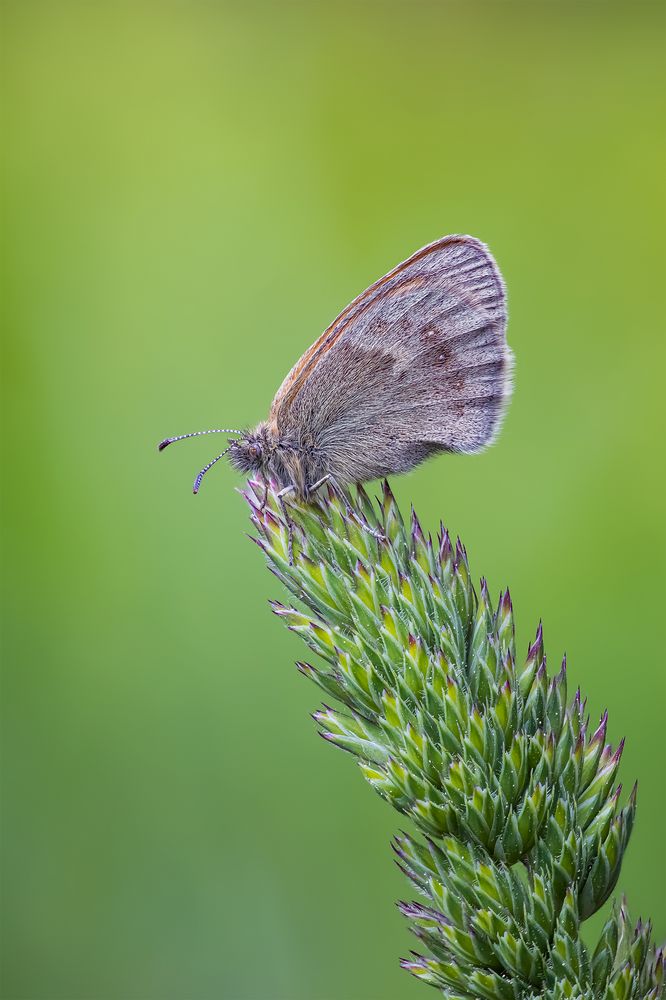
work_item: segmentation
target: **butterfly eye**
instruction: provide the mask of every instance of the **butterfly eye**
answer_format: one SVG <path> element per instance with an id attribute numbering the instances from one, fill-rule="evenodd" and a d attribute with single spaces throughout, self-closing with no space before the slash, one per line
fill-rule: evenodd
<path id="1" fill-rule="evenodd" d="M 248 448 L 248 452 L 249 456 L 253 459 L 258 459 L 261 455 L 261 451 L 260 447 L 256 444 L 251 444 Z"/>

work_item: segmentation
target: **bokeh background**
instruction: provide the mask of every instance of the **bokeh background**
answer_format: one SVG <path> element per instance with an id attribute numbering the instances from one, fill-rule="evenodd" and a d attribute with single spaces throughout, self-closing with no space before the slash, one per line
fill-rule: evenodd
<path id="1" fill-rule="evenodd" d="M 664 870 L 664 491 L 663 6 L 655 3 L 230 3 L 133 0 L 105 4 L 20 1 L 4 3 L 3 513 L 3 1000 L 386 1000 L 426 995 L 396 963 L 412 944 L 393 902 L 407 892 L 388 845 L 401 820 L 365 785 L 352 760 L 323 743 L 308 715 L 320 698 L 292 666 L 304 648 L 270 615 L 266 600 L 281 593 L 243 532 L 249 527 L 233 470 L 218 464 L 194 500 L 190 483 L 220 439 L 184 443 L 159 456 L 154 445 L 163 436 L 212 426 L 243 426 L 264 417 L 277 384 L 297 357 L 357 292 L 415 249 L 447 232 L 472 232 L 492 245 L 510 291 L 510 341 L 517 355 L 515 398 L 497 446 L 480 457 L 440 459 L 393 484 L 400 500 L 464 536 L 475 575 L 512 588 L 522 651 L 542 616 L 552 664 L 567 650 L 572 685 L 581 684 L 594 717 L 608 706 L 612 741 L 627 735 L 622 780 L 640 779 L 638 819 L 620 883 L 635 913 L 654 917 L 658 938 L 666 934 Z"/>

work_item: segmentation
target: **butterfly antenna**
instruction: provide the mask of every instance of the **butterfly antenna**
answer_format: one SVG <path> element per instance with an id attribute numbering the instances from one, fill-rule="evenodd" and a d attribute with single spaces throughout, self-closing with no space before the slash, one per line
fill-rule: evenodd
<path id="1" fill-rule="evenodd" d="M 226 455 L 230 448 L 227 448 L 220 454 L 206 465 L 198 474 L 195 479 L 193 486 L 193 492 L 196 496 L 198 492 L 205 474 L 222 458 Z"/>
<path id="2" fill-rule="evenodd" d="M 161 441 L 158 446 L 158 450 L 162 451 L 169 445 L 175 442 L 188 438 L 214 433 L 233 433 L 241 435 L 244 433 L 240 430 L 236 429 L 225 428 L 223 429 L 215 429 L 193 432 L 173 437 L 169 437 Z"/>

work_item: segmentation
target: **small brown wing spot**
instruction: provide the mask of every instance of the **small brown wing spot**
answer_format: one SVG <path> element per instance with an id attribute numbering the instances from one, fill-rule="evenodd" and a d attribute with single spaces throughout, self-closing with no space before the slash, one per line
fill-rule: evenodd
<path id="1" fill-rule="evenodd" d="M 450 363 L 452 356 L 452 352 L 447 343 L 441 340 L 435 340 L 435 336 L 440 336 L 436 330 L 432 338 L 428 338 L 428 328 L 420 334 L 424 341 L 424 348 L 422 354 L 423 360 L 429 365 L 436 368 L 441 368 L 445 367 Z"/>

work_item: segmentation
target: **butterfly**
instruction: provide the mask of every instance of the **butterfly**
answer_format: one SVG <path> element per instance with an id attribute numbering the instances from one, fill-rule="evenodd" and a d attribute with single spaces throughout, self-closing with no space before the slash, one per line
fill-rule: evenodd
<path id="1" fill-rule="evenodd" d="M 493 442 L 511 394 L 512 353 L 506 342 L 507 312 L 505 286 L 499 270 L 487 247 L 472 236 L 448 235 L 424 247 L 375 282 L 348 305 L 292 368 L 275 395 L 268 418 L 251 431 L 222 428 L 165 438 L 158 446 L 160 451 L 176 441 L 209 433 L 238 434 L 225 450 L 205 466 L 196 477 L 193 489 L 196 494 L 206 473 L 226 454 L 236 470 L 276 483 L 280 498 L 291 492 L 305 500 L 326 481 L 341 490 L 351 485 L 408 471 L 439 452 L 475 453 Z"/>

